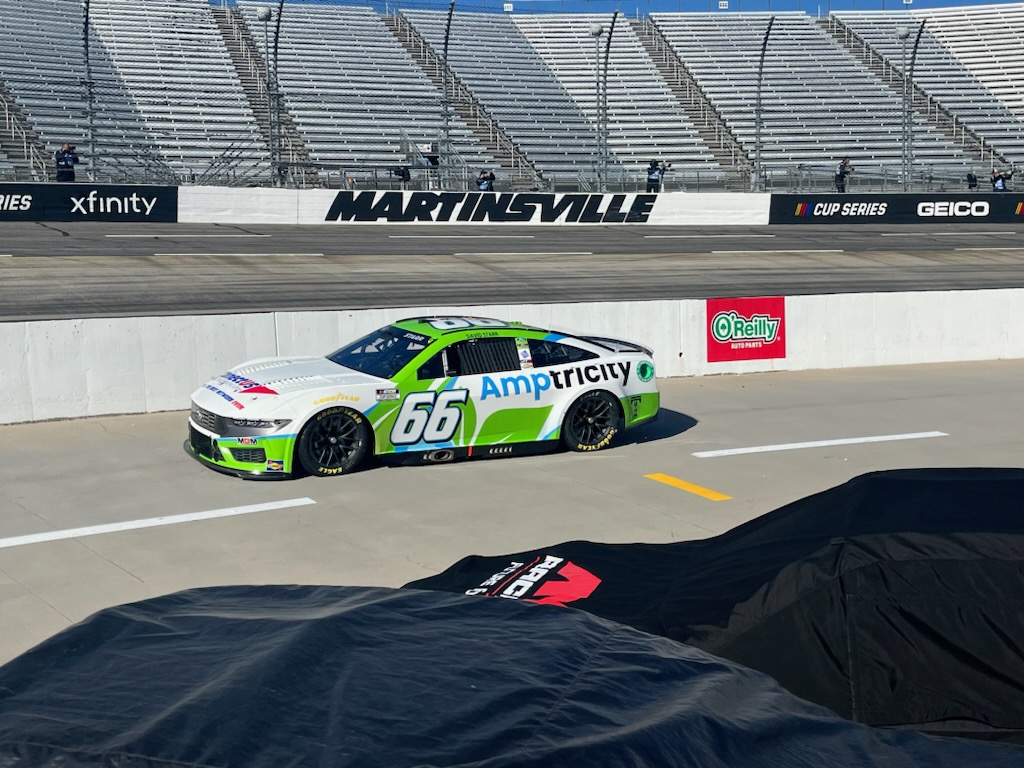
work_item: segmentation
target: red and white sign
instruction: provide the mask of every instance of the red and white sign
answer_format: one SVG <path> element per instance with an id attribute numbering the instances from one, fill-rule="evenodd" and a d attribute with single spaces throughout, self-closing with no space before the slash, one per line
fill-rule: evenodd
<path id="1" fill-rule="evenodd" d="M 746 298 L 706 299 L 707 341 L 707 362 L 718 362 L 760 359 L 781 359 L 786 357 L 785 326 L 785 297 L 758 297 Z"/>

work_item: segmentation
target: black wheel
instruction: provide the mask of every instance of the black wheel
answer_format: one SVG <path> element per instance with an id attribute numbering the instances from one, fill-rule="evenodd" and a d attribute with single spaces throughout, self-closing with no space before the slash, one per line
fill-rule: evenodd
<path id="1" fill-rule="evenodd" d="M 584 394 L 571 405 L 564 418 L 561 435 L 563 443 L 569 450 L 582 452 L 599 450 L 609 445 L 620 430 L 621 413 L 618 401 L 610 393 L 600 390 L 593 390 Z"/>
<path id="2" fill-rule="evenodd" d="M 297 457 L 302 468 L 311 475 L 325 477 L 347 473 L 358 467 L 365 457 L 370 447 L 371 433 L 363 415 L 344 407 L 329 408 L 319 413 L 309 421 L 300 434 L 297 444 Z"/>

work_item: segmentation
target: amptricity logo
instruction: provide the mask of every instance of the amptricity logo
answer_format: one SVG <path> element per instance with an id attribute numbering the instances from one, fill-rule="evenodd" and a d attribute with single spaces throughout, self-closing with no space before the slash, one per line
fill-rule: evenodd
<path id="1" fill-rule="evenodd" d="M 735 340 L 761 340 L 768 343 L 774 342 L 778 335 L 781 319 L 764 314 L 755 314 L 748 318 L 741 316 L 737 311 L 733 310 L 728 312 L 719 312 L 713 319 L 711 325 L 711 331 L 717 341 L 724 342 Z"/>
<path id="2" fill-rule="evenodd" d="M 563 606 L 570 602 L 588 598 L 602 581 L 594 574 L 560 557 L 548 554 L 534 559 L 531 563 L 513 562 L 506 568 L 488 578 L 478 587 L 466 590 L 465 594 L 514 599 L 523 599 L 533 602 Z"/>
<path id="3" fill-rule="evenodd" d="M 877 217 L 884 216 L 888 209 L 888 202 L 846 202 L 842 203 L 836 202 L 797 202 L 794 213 L 798 217 L 831 217 L 835 216 L 844 217 L 864 216 Z"/>
<path id="4" fill-rule="evenodd" d="M 990 203 L 981 199 L 972 201 L 925 201 L 918 203 L 916 211 L 918 217 L 987 217 L 990 212 Z"/>

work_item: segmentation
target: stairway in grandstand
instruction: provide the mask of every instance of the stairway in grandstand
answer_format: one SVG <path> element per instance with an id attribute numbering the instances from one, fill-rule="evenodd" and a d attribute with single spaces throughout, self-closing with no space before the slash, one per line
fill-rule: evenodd
<path id="1" fill-rule="evenodd" d="M 270 148 L 273 138 L 268 62 L 258 47 L 240 12 L 235 8 L 229 7 L 212 7 L 212 11 L 264 141 Z M 311 167 L 312 159 L 295 126 L 294 121 L 283 104 L 278 104 L 276 117 L 279 121 L 277 138 L 281 154 L 280 161 L 287 166 L 272 172 L 279 176 L 278 181 L 305 187 L 315 182 L 316 172 Z"/>
<path id="2" fill-rule="evenodd" d="M 771 16 L 774 20 L 765 59 L 761 95 L 762 118 L 760 132 L 762 163 L 768 177 L 804 174 L 828 180 L 837 160 L 848 155 L 861 175 L 872 174 L 896 181 L 902 162 L 902 102 L 899 94 L 802 12 L 701 14 L 657 13 L 650 17 L 751 157 L 757 146 L 755 111 L 761 45 Z M 915 170 L 927 176 L 960 180 L 972 161 L 956 143 L 920 116 L 914 116 Z"/>
<path id="3" fill-rule="evenodd" d="M 3 118 L 0 122 L 0 181 L 46 181 L 49 175 L 51 163 L 48 162 L 50 155 L 36 133 L 32 130 L 24 114 L 5 85 L 0 80 L 0 114 Z"/>
<path id="4" fill-rule="evenodd" d="M 596 45 L 590 27 L 598 22 L 609 28 L 611 16 L 588 14 L 505 15 L 456 12 L 453 18 L 448 53 L 448 65 L 548 179 L 567 184 L 585 184 L 595 176 L 598 156 Z M 626 20 L 619 21 L 612 36 L 607 83 L 609 178 L 624 188 L 636 189 L 651 158 L 679 163 L 692 171 L 720 177 L 723 170 L 681 107 Z M 436 52 L 443 49 L 447 13 L 404 10 L 404 14 Z M 480 55 L 480 40 L 487 40 L 487 55 Z"/>
<path id="5" fill-rule="evenodd" d="M 1001 164 L 1024 163 L 1024 96 L 1019 85 L 1024 79 L 1024 3 L 911 12 L 833 12 L 828 21 L 830 31 L 851 50 L 860 50 L 862 56 L 876 58 L 895 81 L 901 81 L 903 50 L 897 31 L 902 26 L 908 33 L 908 67 L 914 41 L 923 21 L 924 25 L 913 71 L 915 106 L 967 144 L 975 160 L 983 168 Z"/>
<path id="6" fill-rule="evenodd" d="M 701 90 L 694 79 L 656 27 L 646 19 L 635 19 L 630 22 L 640 41 L 684 110 L 690 118 L 698 133 L 723 168 L 738 170 L 742 176 L 747 176 L 750 170 L 746 152 L 729 130 L 722 116 Z"/>
<path id="7" fill-rule="evenodd" d="M 380 15 L 370 8 L 318 4 L 288 3 L 282 16 L 278 56 L 278 84 L 285 106 L 314 161 L 323 169 L 322 180 L 331 184 L 331 176 L 343 173 L 357 185 L 389 183 L 391 169 L 410 164 L 408 145 L 437 144 L 443 125 L 443 96 L 387 28 Z M 457 114 L 449 122 L 449 135 L 455 153 L 474 169 L 493 165 L 493 158 Z M 257 19 L 259 3 L 239 2 L 239 8 L 263 56 L 267 54 L 262 25 Z M 414 181 L 429 168 L 413 169 Z M 262 3 L 276 12 L 277 3 Z M 465 189 L 469 182 L 468 176 L 459 187 Z"/>
<path id="8" fill-rule="evenodd" d="M 443 60 L 443 56 L 431 48 L 413 25 L 401 14 L 382 17 L 385 23 L 395 37 L 418 63 L 424 72 L 442 93 L 447 89 L 450 107 L 468 126 L 477 140 L 493 154 L 496 174 L 502 181 L 501 187 L 516 190 L 540 188 L 544 186 L 543 179 L 526 155 L 507 135 L 488 111 L 459 80 Z"/>

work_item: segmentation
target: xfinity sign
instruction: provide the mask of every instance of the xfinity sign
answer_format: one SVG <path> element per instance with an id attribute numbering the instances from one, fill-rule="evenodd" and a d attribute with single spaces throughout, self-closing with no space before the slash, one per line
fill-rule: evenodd
<path id="1" fill-rule="evenodd" d="M 990 210 L 989 202 L 982 200 L 972 201 L 922 201 L 917 206 L 917 216 L 922 217 L 988 217 Z"/>

